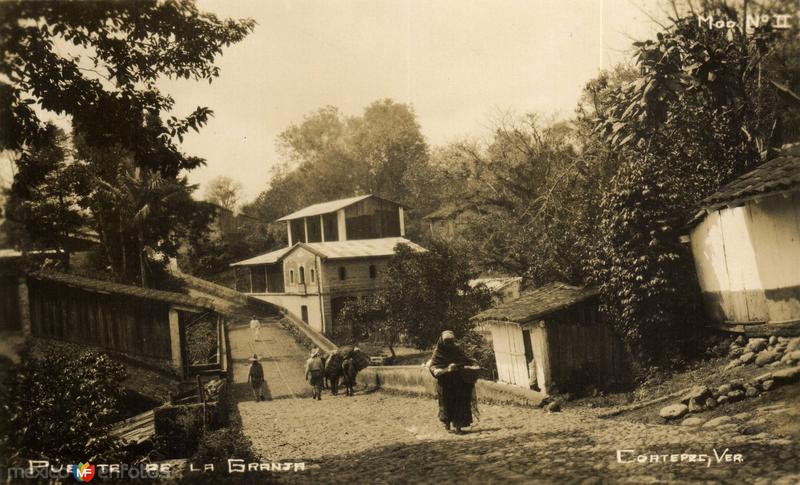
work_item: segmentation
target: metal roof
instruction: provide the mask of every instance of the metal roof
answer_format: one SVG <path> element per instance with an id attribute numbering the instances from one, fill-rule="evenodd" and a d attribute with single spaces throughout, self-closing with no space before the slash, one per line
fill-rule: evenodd
<path id="1" fill-rule="evenodd" d="M 266 264 L 273 264 L 279 261 L 283 255 L 293 248 L 291 247 L 285 247 L 280 249 L 237 262 L 230 264 L 230 266 L 244 266 Z"/>
<path id="2" fill-rule="evenodd" d="M 718 191 L 701 202 L 702 210 L 693 218 L 696 220 L 703 216 L 706 212 L 713 211 L 725 206 L 738 203 L 761 195 L 800 188 L 800 145 L 796 145 L 783 150 L 779 156 L 768 161 L 724 186 Z"/>
<path id="3" fill-rule="evenodd" d="M 599 292 L 597 288 L 589 287 L 577 287 L 559 283 L 551 283 L 544 286 L 523 292 L 519 298 L 506 302 L 484 311 L 472 318 L 476 321 L 502 321 L 521 324 L 544 317 L 555 312 L 597 296 Z"/>
<path id="4" fill-rule="evenodd" d="M 303 247 L 319 255 L 324 259 L 345 259 L 390 256 L 394 254 L 394 248 L 399 244 L 406 244 L 413 250 L 419 252 L 426 251 L 422 247 L 402 237 L 387 238 L 307 243 L 299 242 L 292 246 L 231 264 L 231 266 L 245 266 L 276 263 L 297 248 Z"/>
<path id="5" fill-rule="evenodd" d="M 325 202 L 312 205 L 299 210 L 288 215 L 284 216 L 276 221 L 283 221 L 330 213 L 374 196 L 371 194 L 360 196 Z"/>
<path id="6" fill-rule="evenodd" d="M 211 301 L 205 298 L 192 297 L 179 293 L 157 290 L 93 279 L 75 275 L 49 271 L 35 271 L 28 274 L 30 279 L 60 283 L 69 286 L 90 291 L 123 295 L 150 300 L 154 300 L 177 305 L 213 310 L 214 306 Z"/>
<path id="7" fill-rule="evenodd" d="M 484 277 L 480 278 L 472 279 L 467 283 L 473 288 L 481 284 L 485 285 L 491 292 L 496 292 L 513 283 L 520 282 L 522 281 L 522 277 Z"/>

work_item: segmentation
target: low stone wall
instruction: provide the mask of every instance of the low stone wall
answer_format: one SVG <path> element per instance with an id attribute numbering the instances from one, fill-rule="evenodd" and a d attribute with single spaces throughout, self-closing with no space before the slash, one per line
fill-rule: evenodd
<path id="1" fill-rule="evenodd" d="M 358 374 L 357 381 L 359 386 L 369 389 L 380 389 L 409 394 L 431 397 L 436 397 L 436 381 L 430 373 L 428 369 L 422 366 L 387 366 L 385 367 L 369 367 L 363 370 Z M 476 392 L 478 400 L 485 403 L 493 403 L 510 404 L 524 406 L 539 406 L 547 395 L 507 384 L 488 381 L 480 379 L 476 384 Z"/>
<path id="2" fill-rule="evenodd" d="M 178 270 L 173 270 L 174 275 L 181 279 L 191 288 L 225 299 L 232 301 L 241 305 L 248 305 L 248 300 L 247 296 L 235 290 L 182 272 Z"/>

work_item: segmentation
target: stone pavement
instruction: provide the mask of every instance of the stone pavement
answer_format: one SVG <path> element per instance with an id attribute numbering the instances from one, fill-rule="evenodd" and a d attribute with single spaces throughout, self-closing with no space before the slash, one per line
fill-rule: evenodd
<path id="1" fill-rule="evenodd" d="M 382 392 L 332 397 L 327 390 L 321 402 L 312 400 L 302 374 L 306 351 L 296 344 L 289 333 L 273 321 L 262 329 L 262 341 L 252 344 L 250 330 L 242 326 L 229 332 L 234 361 L 234 389 L 244 433 L 252 440 L 255 451 L 267 462 L 306 462 L 305 472 L 248 472 L 247 483 L 281 482 L 296 483 L 661 483 L 757 483 L 800 483 L 800 444 L 766 435 L 744 435 L 736 426 L 702 429 L 599 419 L 590 411 L 579 412 L 572 410 L 550 414 L 538 409 L 488 405 L 481 406 L 481 419 L 466 436 L 447 434 L 436 420 L 436 401 L 395 395 Z M 255 403 L 246 383 L 247 360 L 255 349 L 264 365 L 271 401 Z M 718 462 L 715 453 L 729 457 L 740 453 L 742 462 Z M 657 463 L 635 463 L 638 456 L 662 455 Z M 663 462 L 663 455 L 688 455 L 682 463 Z M 689 462 L 688 454 L 708 456 L 707 462 Z M 618 463 L 617 450 L 624 450 L 623 459 L 634 463 Z"/>
<path id="2" fill-rule="evenodd" d="M 435 401 L 392 395 L 378 392 L 350 397 L 324 395 L 322 401 L 278 400 L 264 404 L 262 414 L 249 420 L 247 433 L 253 441 L 255 450 L 267 461 L 304 461 L 308 466 L 306 472 L 252 472 L 251 478 L 256 482 L 277 477 L 289 483 L 550 483 L 754 483 L 758 477 L 785 483 L 800 483 L 800 446 L 796 443 L 764 436 L 744 436 L 733 429 L 710 430 L 605 420 L 569 411 L 549 414 L 541 410 L 487 405 L 481 407 L 481 419 L 470 433 L 460 436 L 445 433 L 436 419 Z M 633 450 L 622 454 L 625 461 L 635 460 L 638 455 L 706 454 L 711 462 L 655 463 L 618 463 L 616 450 Z M 742 462 L 717 462 L 715 452 L 720 455 L 742 454 Z"/>

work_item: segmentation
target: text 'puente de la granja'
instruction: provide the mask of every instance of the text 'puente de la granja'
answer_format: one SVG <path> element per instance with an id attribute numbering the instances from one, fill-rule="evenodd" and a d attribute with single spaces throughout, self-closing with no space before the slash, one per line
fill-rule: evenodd
<path id="1" fill-rule="evenodd" d="M 383 285 L 385 265 L 392 256 L 396 245 L 405 244 L 414 250 L 423 252 L 423 248 L 405 239 L 404 208 L 399 204 L 371 195 L 365 195 L 311 205 L 277 220 L 286 223 L 289 246 L 232 264 L 235 270 L 237 290 L 281 307 L 319 331 L 329 335 L 333 333 L 334 319 L 346 301 L 370 294 Z"/>

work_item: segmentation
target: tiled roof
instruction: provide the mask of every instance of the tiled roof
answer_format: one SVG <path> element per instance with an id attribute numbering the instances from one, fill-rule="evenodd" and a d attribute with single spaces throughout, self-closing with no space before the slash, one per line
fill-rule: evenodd
<path id="1" fill-rule="evenodd" d="M 144 288 L 99 280 L 68 274 L 49 271 L 36 271 L 28 274 L 29 278 L 36 280 L 54 282 L 90 291 L 124 295 L 138 298 L 163 302 L 183 306 L 213 310 L 214 306 L 211 301 L 205 298 L 198 298 L 178 293 Z"/>
<path id="2" fill-rule="evenodd" d="M 271 264 L 279 261 L 295 248 L 304 247 L 318 254 L 324 259 L 346 259 L 364 257 L 371 257 L 390 256 L 394 254 L 394 249 L 397 244 L 405 244 L 409 246 L 415 251 L 426 251 L 422 247 L 402 237 L 387 238 L 307 243 L 297 243 L 291 247 L 285 248 L 231 264 L 231 266 L 244 266 L 262 264 Z"/>
<path id="3" fill-rule="evenodd" d="M 560 283 L 551 283 L 544 286 L 524 292 L 518 298 L 489 309 L 473 317 L 474 321 L 505 321 L 513 323 L 524 323 L 541 318 L 556 311 L 563 309 L 596 296 L 599 291 L 595 288 L 576 287 Z"/>
<path id="4" fill-rule="evenodd" d="M 732 202 L 748 199 L 763 194 L 791 189 L 800 187 L 800 145 L 796 145 L 782 151 L 781 155 L 766 162 L 757 168 L 741 176 L 723 187 L 718 191 L 704 200 L 701 204 L 704 210 L 715 210 Z"/>
<path id="5" fill-rule="evenodd" d="M 375 196 L 371 194 L 348 198 L 320 203 L 309 206 L 287 215 L 280 218 L 276 221 L 283 221 L 318 215 L 330 213 L 354 204 L 361 201 Z"/>

